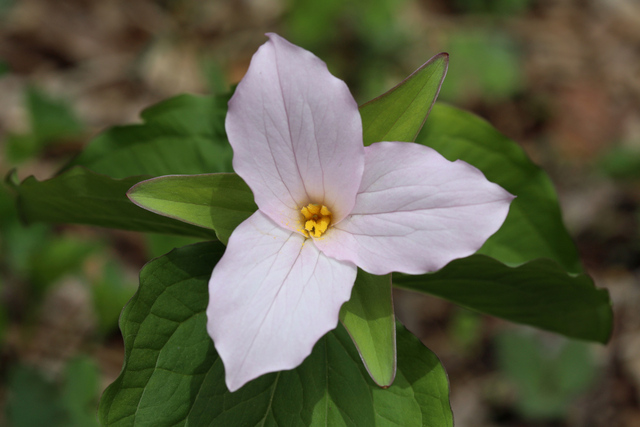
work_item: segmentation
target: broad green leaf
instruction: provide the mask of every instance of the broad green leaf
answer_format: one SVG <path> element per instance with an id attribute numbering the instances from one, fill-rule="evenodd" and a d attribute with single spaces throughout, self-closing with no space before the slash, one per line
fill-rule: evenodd
<path id="1" fill-rule="evenodd" d="M 388 386 L 393 382 L 396 371 L 395 319 L 392 300 L 391 275 L 376 276 L 359 269 L 356 281 L 353 288 L 350 300 L 343 305 L 340 314 L 340 320 L 354 342 L 369 373 L 374 381 L 381 386 Z"/>
<path id="2" fill-rule="evenodd" d="M 208 238 L 214 238 L 215 234 L 210 230 L 158 215 L 138 207 L 125 196 L 130 187 L 148 177 L 134 177 L 118 180 L 77 167 L 47 181 L 38 181 L 33 177 L 29 177 L 16 187 L 18 208 L 21 216 L 25 222 L 74 223 L 139 231 L 186 235 Z"/>
<path id="3" fill-rule="evenodd" d="M 398 85 L 382 95 L 362 105 L 360 111 L 363 123 L 363 137 L 365 146 L 375 142 L 386 141 L 414 141 L 425 121 L 436 99 L 447 71 L 448 56 L 445 52 L 434 56 Z"/>
<path id="4" fill-rule="evenodd" d="M 159 214 L 205 228 L 215 230 L 219 239 L 226 244 L 230 235 L 239 224 L 250 216 L 257 210 L 251 190 L 237 174 L 213 174 L 170 176 L 160 177 L 141 182 L 132 188 L 128 194 L 131 200 L 143 208 Z"/>
<path id="5" fill-rule="evenodd" d="M 474 255 L 467 258 L 455 260 L 436 273 L 415 276 L 394 274 L 393 281 L 396 286 L 412 290 L 433 294 L 475 311 L 565 335 L 569 337 L 606 343 L 610 337 L 612 326 L 612 312 L 607 290 L 596 288 L 587 274 L 569 275 L 555 262 L 545 259 L 535 260 L 515 268 L 506 266 L 491 258 L 483 255 Z"/>
<path id="6" fill-rule="evenodd" d="M 228 96 L 211 97 L 188 95 L 181 95 L 162 102 L 143 111 L 141 115 L 145 123 L 111 128 L 94 139 L 80 155 L 66 166 L 64 170 L 80 165 L 95 172 L 118 178 L 141 175 L 157 176 L 175 174 L 194 174 L 232 171 L 231 164 L 232 150 L 227 140 L 224 128 L 224 120 L 226 113 Z"/>
<path id="7" fill-rule="evenodd" d="M 550 258 L 558 262 L 569 272 L 576 273 L 583 271 L 575 246 L 564 225 L 554 188 L 546 173 L 533 163 L 519 146 L 500 133 L 488 123 L 475 115 L 449 106 L 439 104 L 434 107 L 428 122 L 418 137 L 417 142 L 432 147 L 449 160 L 461 159 L 480 169 L 489 180 L 498 184 L 517 197 L 511 204 L 509 215 L 500 230 L 487 241 L 478 253 L 491 256 L 508 265 L 519 265 L 537 258 Z"/>
<path id="8" fill-rule="evenodd" d="M 224 246 L 218 242 L 207 242 L 181 248 L 148 263 L 141 273 L 139 290 L 124 310 L 120 321 L 125 344 L 125 364 L 119 377 L 107 388 L 100 403 L 99 414 L 102 425 L 116 427 L 137 425 L 162 426 L 200 426 L 204 425 L 237 426 L 399 426 L 452 426 L 446 374 L 435 356 L 400 325 L 397 330 L 399 356 L 396 380 L 390 388 L 382 389 L 371 381 L 346 331 L 340 326 L 320 340 L 304 363 L 296 369 L 265 375 L 249 383 L 235 393 L 229 393 L 224 382 L 224 368 L 206 331 L 206 309 L 208 298 L 208 281 L 213 267 L 223 254 Z"/>

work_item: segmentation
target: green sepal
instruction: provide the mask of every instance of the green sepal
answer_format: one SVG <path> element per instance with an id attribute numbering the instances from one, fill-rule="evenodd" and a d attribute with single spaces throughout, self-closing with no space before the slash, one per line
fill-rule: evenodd
<path id="1" fill-rule="evenodd" d="M 350 300 L 343 305 L 340 312 L 340 320 L 352 339 L 361 356 L 364 365 L 374 381 L 380 386 L 387 387 L 392 384 L 396 373 L 396 337 L 395 318 L 392 297 L 391 275 L 376 276 L 359 269 Z"/>
<path id="2" fill-rule="evenodd" d="M 155 178 L 138 183 L 129 190 L 128 197 L 139 206 L 152 212 L 204 228 L 215 230 L 217 237 L 226 244 L 231 234 L 235 228 L 257 210 L 251 190 L 238 175 L 230 173 L 224 174 L 178 175 Z"/>
<path id="3" fill-rule="evenodd" d="M 363 140 L 365 146 L 376 142 L 387 141 L 400 141 L 413 142 L 424 124 L 438 95 L 446 74 L 448 66 L 448 54 L 440 53 L 433 57 L 395 87 L 378 97 L 360 106 L 360 112 L 363 124 Z"/>

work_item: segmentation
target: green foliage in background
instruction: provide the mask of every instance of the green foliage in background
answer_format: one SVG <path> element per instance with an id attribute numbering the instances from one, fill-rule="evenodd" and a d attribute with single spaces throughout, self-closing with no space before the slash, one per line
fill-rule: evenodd
<path id="1" fill-rule="evenodd" d="M 402 38 L 401 28 L 397 17 L 405 2 L 404 0 L 374 0 L 370 1 L 360 0 L 343 1 L 333 0 L 318 2 L 307 0 L 289 0 L 290 8 L 286 18 L 288 36 L 298 44 L 308 49 L 322 49 L 343 37 L 345 32 L 352 31 L 356 36 L 372 46 L 379 53 L 394 48 Z"/>
<path id="2" fill-rule="evenodd" d="M 618 146 L 611 149 L 600 157 L 597 166 L 603 173 L 615 179 L 626 180 L 636 180 L 640 179 L 640 149 L 622 146 Z"/>
<path id="3" fill-rule="evenodd" d="M 0 61 L 0 77 L 1 77 L 9 73 L 10 72 L 10 68 L 8 64 L 5 62 L 1 60 Z M 0 5 L 0 13 L 2 13 L 1 10 L 2 5 L 1 7 Z"/>
<path id="4" fill-rule="evenodd" d="M 92 281 L 91 285 L 93 305 L 97 319 L 98 332 L 104 336 L 116 330 L 122 309 L 133 295 L 137 287 L 136 283 L 125 275 L 123 266 L 115 260 L 108 260 L 102 267 L 99 274 Z"/>
<path id="5" fill-rule="evenodd" d="M 66 101 L 52 97 L 34 86 L 28 86 L 25 92 L 25 106 L 29 116 L 30 132 L 22 134 L 9 134 L 6 139 L 5 151 L 8 158 L 12 163 L 19 163 L 31 158 L 36 155 L 46 147 L 81 135 L 84 131 L 84 127 Z"/>
<path id="6" fill-rule="evenodd" d="M 454 3 L 459 10 L 466 13 L 481 13 L 501 16 L 522 13 L 529 9 L 533 2 L 532 0 L 454 0 Z"/>
<path id="7" fill-rule="evenodd" d="M 406 71 L 402 68 L 403 54 L 407 53 L 410 39 L 406 26 L 401 18 L 410 4 L 407 0 L 351 0 L 347 1 L 331 0 L 320 2 L 309 0 L 287 0 L 288 9 L 284 17 L 284 29 L 288 40 L 295 40 L 297 44 L 315 53 L 326 61 L 331 71 L 345 80 L 356 98 L 364 100 L 372 98 L 389 87 L 388 76 L 404 76 Z"/>
<path id="8" fill-rule="evenodd" d="M 555 337 L 546 340 L 531 331 L 506 331 L 496 337 L 496 348 L 499 368 L 505 377 L 515 385 L 517 409 L 528 418 L 537 419 L 560 419 L 566 415 L 569 407 L 575 397 L 589 386 L 595 377 L 595 368 L 593 359 L 587 344 Z"/>
<path id="9" fill-rule="evenodd" d="M 100 390 L 100 376 L 97 366 L 89 357 L 80 357 L 70 361 L 66 366 L 61 381 L 55 381 L 48 378 L 41 372 L 32 367 L 17 365 L 12 368 L 9 375 L 7 404 L 6 408 L 10 424 L 14 427 L 30 427 L 39 426 L 62 427 L 89 427 L 98 426 L 95 410 Z"/>
<path id="10" fill-rule="evenodd" d="M 445 50 L 450 54 L 450 70 L 441 92 L 441 100 L 458 103 L 481 100 L 488 102 L 502 101 L 515 94 L 523 88 L 524 78 L 522 74 L 519 49 L 514 40 L 498 30 L 476 29 L 459 30 L 450 34 Z"/>

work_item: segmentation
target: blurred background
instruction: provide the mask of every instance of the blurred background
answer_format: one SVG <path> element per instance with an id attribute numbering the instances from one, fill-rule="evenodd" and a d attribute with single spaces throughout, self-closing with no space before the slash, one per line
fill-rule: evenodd
<path id="1" fill-rule="evenodd" d="M 399 292 L 395 296 L 398 316 L 440 357 L 449 374 L 456 426 L 640 426 L 640 241 L 638 231 L 640 192 L 640 4 L 635 0 L 67 0 L 0 0 L 0 176 L 17 166 L 20 180 L 32 175 L 45 180 L 98 133 L 110 126 L 137 122 L 141 109 L 178 93 L 222 93 L 241 79 L 256 48 L 265 41 L 264 32 L 274 31 L 323 58 L 333 73 L 347 82 L 359 104 L 383 93 L 439 51 L 450 52 L 449 72 L 439 99 L 479 114 L 518 143 L 550 174 L 560 195 L 567 226 L 575 238 L 589 274 L 611 293 L 616 317 L 614 336 L 607 347 L 578 342 L 472 313 L 435 298 Z M 194 240 L 77 226 L 20 225 L 10 194 L 0 186 L 0 426 L 96 426 L 95 411 L 101 391 L 119 374 L 124 351 L 117 323 L 121 309 L 136 290 L 138 272 L 147 260 Z"/>

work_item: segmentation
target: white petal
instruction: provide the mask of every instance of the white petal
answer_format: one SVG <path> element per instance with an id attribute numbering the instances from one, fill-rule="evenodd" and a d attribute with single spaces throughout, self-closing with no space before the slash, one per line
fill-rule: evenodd
<path id="1" fill-rule="evenodd" d="M 498 230 L 506 218 L 513 196 L 499 186 L 488 181 L 478 169 L 462 161 L 450 162 L 434 150 L 418 144 L 399 142 L 380 142 L 366 148 L 364 175 L 354 208 L 350 216 L 327 231 L 315 244 L 330 257 L 353 262 L 365 271 L 379 275 L 395 271 L 413 274 L 421 274 L 439 269 L 454 259 L 471 255 L 481 247 L 488 238 Z"/>
<path id="2" fill-rule="evenodd" d="M 362 139 L 362 125 L 357 105 L 344 82 L 331 75 L 325 63 L 311 53 L 288 42 L 275 34 L 269 34 L 270 40 L 258 49 L 252 60 L 249 68 L 230 102 L 226 123 L 227 134 L 234 151 L 233 168 L 246 182 L 254 193 L 255 200 L 260 209 L 277 223 L 294 231 L 299 229 L 300 209 L 310 203 L 325 204 L 332 212 L 334 221 L 339 221 L 351 211 L 360 182 L 364 165 L 364 151 Z"/>
<path id="3" fill-rule="evenodd" d="M 214 268 L 209 285 L 210 301 L 207 309 L 208 331 L 225 366 L 226 382 L 230 391 L 235 391 L 247 382 L 265 373 L 295 368 L 310 354 L 314 345 L 323 335 L 337 326 L 340 307 L 349 299 L 356 275 L 356 268 L 352 263 L 337 261 L 327 257 L 316 248 L 311 240 L 305 240 L 300 234 L 281 228 L 259 211 L 236 228 L 230 238 L 225 254 Z"/>

